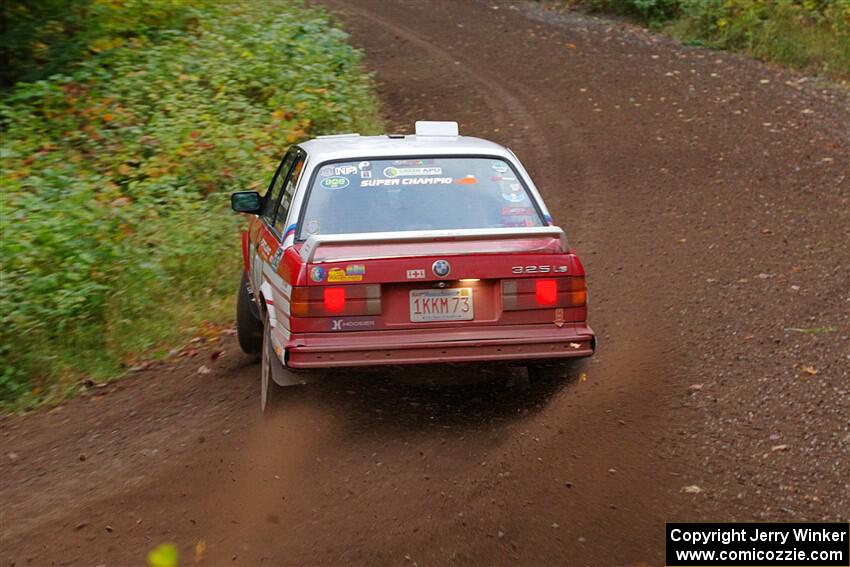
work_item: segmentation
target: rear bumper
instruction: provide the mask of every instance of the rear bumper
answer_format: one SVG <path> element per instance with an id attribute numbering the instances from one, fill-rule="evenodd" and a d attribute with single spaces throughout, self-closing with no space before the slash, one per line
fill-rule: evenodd
<path id="1" fill-rule="evenodd" d="M 490 327 L 472 327 L 464 329 L 432 329 L 389 331 L 363 331 L 293 335 L 287 343 L 287 366 L 298 369 L 390 365 L 478 362 L 569 358 L 591 356 L 595 348 L 595 337 L 591 328 L 585 324 L 568 323 L 559 328 L 551 324 Z"/>

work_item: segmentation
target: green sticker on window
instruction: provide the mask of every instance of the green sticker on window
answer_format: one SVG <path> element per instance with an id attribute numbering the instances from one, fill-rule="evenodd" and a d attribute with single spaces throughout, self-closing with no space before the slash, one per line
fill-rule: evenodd
<path id="1" fill-rule="evenodd" d="M 348 178 L 339 176 L 333 176 L 322 179 L 320 183 L 322 187 L 329 189 L 339 189 L 347 187 L 349 184 Z"/>

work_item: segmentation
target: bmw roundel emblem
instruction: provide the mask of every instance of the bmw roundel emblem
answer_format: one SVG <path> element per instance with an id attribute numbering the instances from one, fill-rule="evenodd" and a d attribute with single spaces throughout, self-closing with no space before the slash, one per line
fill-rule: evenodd
<path id="1" fill-rule="evenodd" d="M 434 274 L 439 277 L 444 277 L 448 275 L 451 271 L 451 267 L 448 261 L 444 260 L 438 260 L 433 263 L 432 268 Z"/>

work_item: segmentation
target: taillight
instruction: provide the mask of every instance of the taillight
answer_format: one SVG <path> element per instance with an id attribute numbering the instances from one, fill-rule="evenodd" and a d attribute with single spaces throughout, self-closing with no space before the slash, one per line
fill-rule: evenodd
<path id="1" fill-rule="evenodd" d="M 326 287 L 324 290 L 324 306 L 326 311 L 330 313 L 337 314 L 344 312 L 346 301 L 346 295 L 345 288 L 341 287 Z"/>
<path id="2" fill-rule="evenodd" d="M 290 303 L 290 312 L 293 317 L 304 317 L 377 315 L 381 314 L 381 302 L 380 285 L 372 284 L 368 285 L 293 287 Z"/>
<path id="3" fill-rule="evenodd" d="M 502 280 L 503 310 L 521 310 L 563 307 L 579 307 L 586 304 L 586 285 L 584 276 L 571 276 L 565 277 L 538 279 L 534 278 Z"/>

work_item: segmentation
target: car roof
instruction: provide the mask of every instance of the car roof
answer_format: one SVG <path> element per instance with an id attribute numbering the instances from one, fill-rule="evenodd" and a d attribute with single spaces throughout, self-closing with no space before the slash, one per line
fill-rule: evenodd
<path id="1" fill-rule="evenodd" d="M 511 158 L 511 152 L 503 146 L 487 140 L 469 136 L 396 135 L 362 136 L 358 134 L 342 134 L 329 136 L 320 136 L 299 145 L 307 152 L 311 160 L 323 161 L 366 158 L 435 155 L 488 155 Z"/>

